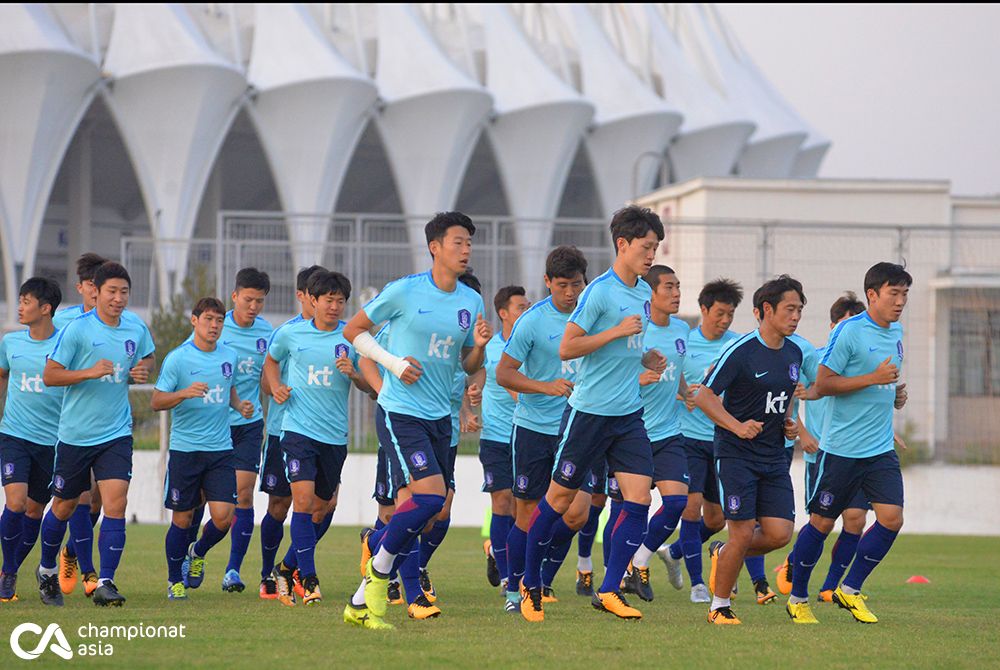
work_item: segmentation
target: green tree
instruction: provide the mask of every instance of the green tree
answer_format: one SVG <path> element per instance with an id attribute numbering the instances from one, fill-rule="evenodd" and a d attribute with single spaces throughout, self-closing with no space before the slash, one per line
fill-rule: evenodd
<path id="1" fill-rule="evenodd" d="M 214 283 L 209 277 L 206 267 L 200 264 L 182 283 L 182 291 L 172 297 L 168 305 L 154 310 L 151 317 L 151 330 L 156 347 L 156 359 L 158 371 L 166 354 L 182 344 L 192 332 L 190 321 L 191 311 L 194 305 L 200 298 L 214 295 Z"/>

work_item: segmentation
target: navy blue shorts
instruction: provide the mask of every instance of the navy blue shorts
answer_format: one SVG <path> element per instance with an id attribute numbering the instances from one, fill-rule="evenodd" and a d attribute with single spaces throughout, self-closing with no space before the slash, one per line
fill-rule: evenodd
<path id="1" fill-rule="evenodd" d="M 377 461 L 375 485 L 372 497 L 380 506 L 394 506 L 395 502 L 394 498 L 395 492 L 393 484 L 393 480 L 390 470 L 392 466 L 392 459 L 388 456 L 386 451 L 380 443 L 377 453 Z"/>
<path id="2" fill-rule="evenodd" d="M 409 415 L 386 411 L 379 405 L 376 410 L 376 427 L 379 443 L 387 446 L 391 467 L 390 472 L 395 491 L 405 487 L 412 481 L 434 476 L 441 476 L 445 479 L 446 485 L 450 485 L 454 472 L 454 451 L 450 446 L 452 429 L 450 416 L 429 420 Z"/>
<path id="3" fill-rule="evenodd" d="M 233 454 L 231 450 L 219 451 L 203 451 L 185 452 L 171 450 L 168 457 L 167 472 L 164 485 L 164 504 L 165 508 L 177 511 L 193 510 L 202 503 L 202 491 L 206 502 L 212 501 L 236 504 L 237 488 Z"/>
<path id="4" fill-rule="evenodd" d="M 457 445 L 449 447 L 449 452 L 444 463 L 443 474 L 447 486 L 453 493 L 456 489 L 455 478 L 455 470 L 457 459 L 457 454 L 458 450 Z"/>
<path id="5" fill-rule="evenodd" d="M 794 447 L 785 447 L 785 454 L 787 466 L 790 468 L 793 462 L 794 458 Z"/>
<path id="6" fill-rule="evenodd" d="M 5 486 L 9 484 L 22 483 L 27 484 L 28 497 L 37 503 L 44 505 L 51 499 L 50 488 L 52 478 L 55 455 L 55 447 L 50 445 L 40 445 L 20 438 L 0 433 L 0 485 Z"/>
<path id="7" fill-rule="evenodd" d="M 808 503 L 809 511 L 824 517 L 835 519 L 848 507 L 856 507 L 862 499 L 865 503 L 895 505 L 902 507 L 904 503 L 904 488 L 898 456 L 894 450 L 866 458 L 851 458 L 820 452 L 817 462 L 817 470 L 814 487 Z M 857 498 L 860 493 L 863 498 Z"/>
<path id="8" fill-rule="evenodd" d="M 288 480 L 291 484 L 300 481 L 312 481 L 314 485 L 315 495 L 328 502 L 335 494 L 341 482 L 342 471 L 347 455 L 347 446 L 327 444 L 295 432 L 284 431 L 281 440 L 281 446 Z"/>
<path id="9" fill-rule="evenodd" d="M 511 444 L 513 469 L 513 494 L 515 498 L 530 500 L 540 500 L 548 489 L 559 439 L 559 435 L 551 435 L 514 425 Z"/>
<path id="10" fill-rule="evenodd" d="M 718 488 L 716 476 L 713 442 L 693 439 L 681 436 L 687 457 L 689 480 L 689 493 L 701 493 L 705 501 L 719 505 Z"/>
<path id="11" fill-rule="evenodd" d="M 513 489 L 514 480 L 513 471 L 513 459 L 510 442 L 503 442 L 481 439 L 479 449 L 479 459 L 483 468 L 484 477 L 483 492 L 493 492 Z"/>
<path id="12" fill-rule="evenodd" d="M 608 497 L 615 501 L 621 502 L 623 499 L 617 480 L 613 475 L 606 476 L 606 488 Z"/>
<path id="13" fill-rule="evenodd" d="M 270 495 L 280 497 L 291 497 L 290 485 L 286 476 L 280 437 L 275 435 L 267 435 L 259 476 L 259 490 Z"/>
<path id="14" fill-rule="evenodd" d="M 818 473 L 819 465 L 818 458 L 822 452 L 817 455 L 817 461 L 805 464 L 805 496 L 804 494 L 806 508 L 808 508 L 809 502 L 815 492 L 818 479 Z M 863 490 L 859 489 L 852 500 L 848 504 L 845 509 L 856 509 L 871 510 L 872 508 L 865 495 Z"/>
<path id="15" fill-rule="evenodd" d="M 591 493 L 593 495 L 608 495 L 609 487 L 609 482 L 612 477 L 609 472 L 606 458 L 601 458 L 591 466 L 591 475 L 581 490 Z"/>
<path id="16" fill-rule="evenodd" d="M 615 474 L 624 473 L 653 477 L 653 468 L 651 447 L 642 418 L 643 409 L 624 416 L 605 416 L 586 413 L 567 406 L 562 419 L 561 436 L 551 480 L 567 488 L 580 490 L 592 474 L 593 467 L 601 462 L 601 457 L 606 458 L 608 471 Z"/>
<path id="17" fill-rule="evenodd" d="M 783 460 L 776 463 L 764 463 L 742 458 L 716 458 L 716 471 L 720 498 L 726 519 L 736 521 L 751 520 L 765 517 L 782 518 L 793 521 L 795 516 L 794 492 L 789 472 Z"/>
<path id="18" fill-rule="evenodd" d="M 690 479 L 688 469 L 687 456 L 682 437 L 679 435 L 652 442 L 653 472 L 653 482 L 668 481 L 675 481 L 688 486 Z"/>
<path id="19" fill-rule="evenodd" d="M 235 469 L 239 471 L 248 471 L 257 474 L 260 468 L 261 454 L 264 441 L 264 420 L 259 421 L 244 425 L 231 426 L 230 429 L 235 459 Z"/>
<path id="20" fill-rule="evenodd" d="M 109 480 L 131 481 L 133 437 L 128 435 L 107 442 L 91 446 L 76 446 L 60 442 L 56 444 L 51 491 L 53 497 L 72 500 L 91 489 L 91 470 L 96 481 Z"/>

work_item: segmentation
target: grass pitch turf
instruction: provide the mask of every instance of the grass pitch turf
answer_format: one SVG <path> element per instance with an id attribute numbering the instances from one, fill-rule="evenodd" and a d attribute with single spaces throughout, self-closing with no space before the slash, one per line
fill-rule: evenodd
<path id="1" fill-rule="evenodd" d="M 689 603 L 687 587 L 678 592 L 667 584 L 663 566 L 655 557 L 651 563 L 656 600 L 650 604 L 631 598 L 645 615 L 641 622 L 625 622 L 596 611 L 574 592 L 575 547 L 554 584 L 561 602 L 546 606 L 546 622 L 535 626 L 502 611 L 503 599 L 486 582 L 481 537 L 475 529 L 452 529 L 430 566 L 443 616 L 423 623 L 407 620 L 404 607 L 390 606 L 387 618 L 398 630 L 384 633 L 350 627 L 341 621 L 344 604 L 359 582 L 357 531 L 334 526 L 318 548 L 317 562 L 324 599 L 320 606 L 290 608 L 258 598 L 259 529 L 255 533 L 242 573 L 249 588 L 241 594 L 222 593 L 219 586 L 229 550 L 228 537 L 208 555 L 205 583 L 183 603 L 166 600 L 166 567 L 163 552 L 164 526 L 129 526 L 127 547 L 116 582 L 129 601 L 123 609 L 97 608 L 77 589 L 60 609 L 44 607 L 39 601 L 33 573 L 38 557 L 37 546 L 19 575 L 19 602 L 0 604 L 0 668 L 16 668 L 30 662 L 15 658 L 8 643 L 12 629 L 22 622 L 60 623 L 75 657 L 67 662 L 47 651 L 27 667 L 115 666 L 133 668 L 350 668 L 457 667 L 478 668 L 726 667 L 917 668 L 996 667 L 1000 625 L 1000 538 L 956 538 L 902 535 L 868 583 L 869 607 L 881 618 L 877 625 L 861 625 L 833 604 L 813 604 L 820 626 L 794 626 L 785 614 L 783 597 L 769 607 L 756 606 L 746 573 L 741 574 L 741 594 L 733 606 L 745 625 L 717 628 L 706 623 L 707 606 Z M 185 625 L 185 639 L 108 639 L 113 655 L 80 656 L 80 644 L 98 642 L 78 635 L 79 626 L 139 625 Z M 830 542 L 812 578 L 814 591 L 821 583 L 829 562 Z M 930 578 L 931 584 L 911 585 L 904 582 L 915 573 Z M 769 580 L 780 560 L 775 553 L 767 558 Z M 21 647 L 33 648 L 40 638 L 25 634 Z M 600 564 L 601 544 L 594 551 L 595 564 Z"/>

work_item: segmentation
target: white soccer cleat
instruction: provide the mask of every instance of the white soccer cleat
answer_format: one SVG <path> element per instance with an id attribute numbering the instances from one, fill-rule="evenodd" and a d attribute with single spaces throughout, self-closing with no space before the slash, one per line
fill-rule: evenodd
<path id="1" fill-rule="evenodd" d="M 664 544 L 656 550 L 656 554 L 662 561 L 666 568 L 669 583 L 677 590 L 683 588 L 684 582 L 683 573 L 681 567 L 682 559 L 674 559 L 670 554 L 668 545 Z"/>
<path id="2" fill-rule="evenodd" d="M 712 603 L 712 598 L 707 586 L 703 583 L 695 585 L 691 589 L 690 601 L 694 603 Z"/>

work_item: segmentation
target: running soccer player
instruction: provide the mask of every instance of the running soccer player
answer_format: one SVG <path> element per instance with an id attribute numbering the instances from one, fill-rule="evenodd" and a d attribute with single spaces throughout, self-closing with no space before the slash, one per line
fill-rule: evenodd
<path id="1" fill-rule="evenodd" d="M 168 569 L 168 600 L 187 600 L 186 588 L 197 589 L 203 582 L 206 553 L 224 538 L 232 523 L 236 498 L 236 479 L 231 436 L 229 428 L 229 408 L 235 409 L 247 418 L 253 415 L 254 403 L 238 398 L 233 380 L 238 357 L 233 349 L 218 345 L 225 319 L 225 307 L 217 298 L 206 297 L 199 300 L 192 310 L 193 337 L 167 355 L 153 391 L 151 404 L 154 411 L 171 411 L 171 423 L 167 474 L 164 485 L 164 506 L 172 511 L 172 521 L 164 542 Z M 189 528 L 193 520 L 193 512 L 205 499 L 210 515 L 197 542 L 189 542 Z M 188 562 L 188 573 L 182 576 L 182 563 Z"/>
<path id="2" fill-rule="evenodd" d="M 714 425 L 704 413 L 692 405 L 689 398 L 687 409 L 680 416 L 681 432 L 687 456 L 689 480 L 687 505 L 681 516 L 679 538 L 667 548 L 661 547 L 657 553 L 665 563 L 671 583 L 675 585 L 681 581 L 679 563 L 682 557 L 691 582 L 690 600 L 694 603 L 711 603 L 711 597 L 702 575 L 702 544 L 726 525 L 718 496 L 713 451 Z M 729 330 L 743 295 L 743 288 L 731 279 L 720 278 L 704 285 L 698 296 L 701 324 L 690 331 L 686 342 L 687 352 L 683 359 L 683 374 L 689 394 L 695 392 L 727 346 L 741 336 Z"/>
<path id="3" fill-rule="evenodd" d="M 756 308 L 762 318 L 758 329 L 742 337 L 726 350 L 694 397 L 694 402 L 716 425 L 714 447 L 716 472 L 729 534 L 727 543 L 713 542 L 710 548 L 712 563 L 709 586 L 714 595 L 707 620 L 714 624 L 740 624 L 731 608 L 730 595 L 746 555 L 760 556 L 788 544 L 794 528 L 794 495 L 786 459 L 784 438 L 797 438 L 797 426 L 789 417 L 802 362 L 802 351 L 788 337 L 797 328 L 805 301 L 801 284 L 786 274 L 765 283 L 756 295 Z"/>
<path id="4" fill-rule="evenodd" d="M 681 436 L 680 421 L 681 404 L 677 399 L 678 393 L 684 393 L 682 373 L 690 327 L 678 318 L 672 318 L 679 310 L 681 293 L 680 282 L 673 269 L 664 265 L 653 265 L 643 278 L 652 289 L 650 322 L 644 337 L 644 350 L 657 350 L 668 359 L 666 368 L 661 374 L 645 369 L 639 376 L 644 411 L 643 418 L 652 447 L 653 465 L 653 482 L 661 497 L 662 505 L 651 518 L 645 539 L 632 558 L 632 572 L 626 576 L 626 591 L 635 592 L 643 601 L 652 601 L 654 596 L 650 580 L 649 560 L 676 528 L 687 503 L 689 474 L 686 454 Z M 683 586 L 678 563 L 673 563 L 676 575 L 670 575 L 673 586 L 678 589 Z"/>
<path id="5" fill-rule="evenodd" d="M 286 474 L 280 444 L 281 426 L 285 405 L 274 402 L 273 398 L 269 403 L 266 421 L 267 439 L 261 461 L 259 490 L 268 494 L 268 508 L 261 521 L 260 528 L 262 564 L 259 596 L 263 599 L 278 599 L 277 587 L 273 575 L 276 555 L 284 534 L 284 523 L 292 503 L 291 491 Z M 284 327 L 313 318 L 313 307 L 307 292 L 307 281 L 314 272 L 326 269 L 316 265 L 298 271 L 296 279 L 296 297 L 300 305 L 300 313 L 279 326 L 272 334 L 271 339 Z M 280 370 L 282 383 L 287 383 L 287 358 Z M 266 378 L 262 377 L 262 387 L 264 394 L 270 396 L 271 392 Z"/>
<path id="6" fill-rule="evenodd" d="M 100 487 L 104 517 L 99 537 L 100 573 L 92 601 L 99 606 L 121 606 L 125 601 L 113 581 L 125 544 L 125 514 L 132 459 L 132 418 L 128 395 L 128 380 L 145 384 L 153 366 L 154 345 L 148 327 L 126 310 L 131 284 L 129 274 L 120 264 L 108 261 L 97 269 L 94 280 L 98 292 L 96 308 L 71 322 L 61 331 L 43 372 L 43 384 L 66 388 L 61 410 L 52 483 L 52 507 L 43 519 L 41 530 L 42 547 L 40 563 L 37 573 L 43 604 L 62 605 L 62 597 L 57 578 L 56 562 L 68 520 L 75 510 L 80 494 L 89 489 L 92 472 Z"/>
<path id="7" fill-rule="evenodd" d="M 354 367 L 357 356 L 353 348 L 344 338 L 341 317 L 351 292 L 350 281 L 340 273 L 320 270 L 310 276 L 306 287 L 315 313 L 311 321 L 304 320 L 281 329 L 275 334 L 264 364 L 264 373 L 276 403 L 289 405 L 282 419 L 281 445 L 293 499 L 291 537 L 304 591 L 303 604 L 315 605 L 322 600 L 314 559 L 316 544 L 328 526 L 320 530 L 314 524 L 315 514 L 324 520 L 340 485 L 343 466 L 347 456 L 348 402 L 351 383 L 366 392 L 371 389 Z M 283 561 L 275 570 L 279 599 L 286 604 L 295 604 L 291 592 L 292 568 Z M 281 382 L 281 364 L 288 360 L 288 386 Z"/>
<path id="8" fill-rule="evenodd" d="M 893 444 L 893 408 L 903 405 L 896 393 L 903 361 L 903 330 L 900 321 L 913 277 L 900 265 L 881 261 L 867 271 L 864 284 L 868 307 L 865 312 L 841 322 L 831 335 L 816 375 L 816 395 L 830 397 L 828 412 L 821 436 L 818 472 L 809 502 L 810 521 L 800 532 L 793 549 L 792 591 L 786 609 L 795 623 L 817 623 L 808 603 L 808 585 L 811 572 L 822 553 L 823 544 L 835 521 L 861 491 L 872 506 L 877 520 L 859 541 L 855 554 L 863 560 L 854 560 L 842 584 L 833 591 L 832 600 L 862 623 L 876 623 L 879 619 L 867 608 L 861 589 L 868 576 L 887 555 L 903 523 L 903 484 L 898 457 Z"/>
<path id="9" fill-rule="evenodd" d="M 544 498 L 538 504 L 528 532 L 524 585 L 528 596 L 522 600 L 521 611 L 526 620 L 538 622 L 544 619 L 539 568 L 559 517 L 568 510 L 582 484 L 604 456 L 624 498 L 623 511 L 615 521 L 610 556 L 603 583 L 592 598 L 594 608 L 628 619 L 641 619 L 641 613 L 627 604 L 619 589 L 627 564 L 645 537 L 653 470 L 651 446 L 644 426 L 642 402 L 638 380 L 641 365 L 662 374 L 666 367 L 666 357 L 654 350 L 643 353 L 643 337 L 650 315 L 651 288 L 640 278 L 649 271 L 664 230 L 659 218 L 650 210 L 628 205 L 614 213 L 609 230 L 617 253 L 613 266 L 585 289 L 568 323 L 558 352 L 563 361 L 581 358 L 576 382 L 565 410 L 552 478 Z"/>
<path id="10" fill-rule="evenodd" d="M 562 361 L 559 356 L 559 348 L 569 319 L 586 284 L 587 260 L 579 250 L 571 246 L 561 246 L 552 250 L 547 257 L 544 281 L 551 295 L 529 308 L 515 324 L 496 368 L 497 383 L 509 392 L 519 394 L 514 411 L 511 443 L 515 520 L 506 539 L 508 566 L 505 609 L 512 614 L 521 610 L 521 583 L 525 568 L 528 532 L 533 515 L 549 484 L 558 446 L 560 424 L 580 361 Z M 590 496 L 589 492 L 580 494 L 580 501 L 575 506 L 576 518 L 564 519 L 556 524 L 562 536 L 557 542 L 569 543 L 574 532 L 583 525 L 580 508 L 583 504 L 583 515 L 589 507 Z M 539 573 L 534 581 L 544 580 Z M 567 520 L 577 527 L 571 529 Z"/>
<path id="11" fill-rule="evenodd" d="M 399 554 L 408 551 L 415 538 L 444 508 L 451 437 L 450 405 L 454 380 L 460 366 L 468 376 L 482 367 L 486 345 L 494 333 L 483 317 L 483 298 L 457 280 L 468 266 L 475 226 L 467 216 L 457 211 L 438 214 L 424 228 L 433 263 L 431 271 L 409 276 L 388 284 L 379 295 L 354 316 L 343 332 L 359 353 L 381 364 L 388 372 L 378 399 L 377 422 L 380 443 L 394 446 L 393 474 L 398 484 L 395 512 L 386 527 L 371 535 L 373 555 L 367 562 L 365 578 L 344 610 L 344 621 L 369 628 L 391 628 L 384 620 L 389 575 Z M 380 346 L 369 332 L 375 323 L 385 321 L 390 325 L 388 347 Z"/>
<path id="12" fill-rule="evenodd" d="M 511 335 L 514 324 L 530 305 L 522 286 L 505 286 L 496 293 L 493 303 L 502 328 L 494 335 L 486 346 L 485 377 L 483 388 L 482 416 L 483 426 L 480 437 L 479 458 L 483 468 L 484 481 L 482 490 L 490 494 L 492 515 L 490 522 L 489 539 L 484 542 L 484 549 L 487 559 L 487 579 L 491 586 L 498 587 L 508 577 L 507 538 L 514 521 L 513 474 L 513 463 L 510 444 L 517 394 L 510 392 L 497 382 L 496 369 Z"/>
<path id="13" fill-rule="evenodd" d="M 96 482 L 91 482 L 90 490 L 81 494 L 79 503 L 68 523 L 68 539 L 59 556 L 59 579 L 62 592 L 68 595 L 75 590 L 78 572 L 82 574 L 85 595 L 90 596 L 97 585 L 97 576 L 93 564 L 93 541 L 94 529 L 100 517 L 101 505 L 100 493 Z M 61 330 L 72 320 L 95 308 L 97 291 L 94 285 L 94 276 L 97 268 L 108 260 L 89 251 L 80 256 L 76 265 L 78 281 L 75 287 L 81 298 L 81 304 L 65 308 L 54 313 L 52 320 L 56 329 Z"/>
<path id="14" fill-rule="evenodd" d="M 230 421 L 237 479 L 237 505 L 231 531 L 231 548 L 229 560 L 222 582 L 222 590 L 229 592 L 242 592 L 245 587 L 239 572 L 254 530 L 253 491 L 261 459 L 264 431 L 260 384 L 261 372 L 272 330 L 270 323 L 260 316 L 270 285 L 269 275 L 254 268 L 244 268 L 237 273 L 232 299 L 234 309 L 227 313 L 222 335 L 222 344 L 236 351 L 238 358 L 235 381 L 238 397 L 254 402 L 255 410 L 249 419 L 236 410 L 230 410 Z"/>
<path id="15" fill-rule="evenodd" d="M 5 334 L 0 342 L 0 391 L 6 398 L 0 429 L 0 482 L 3 486 L 5 499 L 3 512 L 0 516 L 0 546 L 3 562 L 0 572 L 0 603 L 16 600 L 16 581 L 19 567 L 36 542 L 44 509 L 51 497 L 49 492 L 64 388 L 45 386 L 41 380 L 45 363 L 56 342 L 57 331 L 52 322 L 52 315 L 61 302 L 61 292 L 57 283 L 47 278 L 33 277 L 23 283 L 19 291 L 18 321 L 28 329 Z"/>

